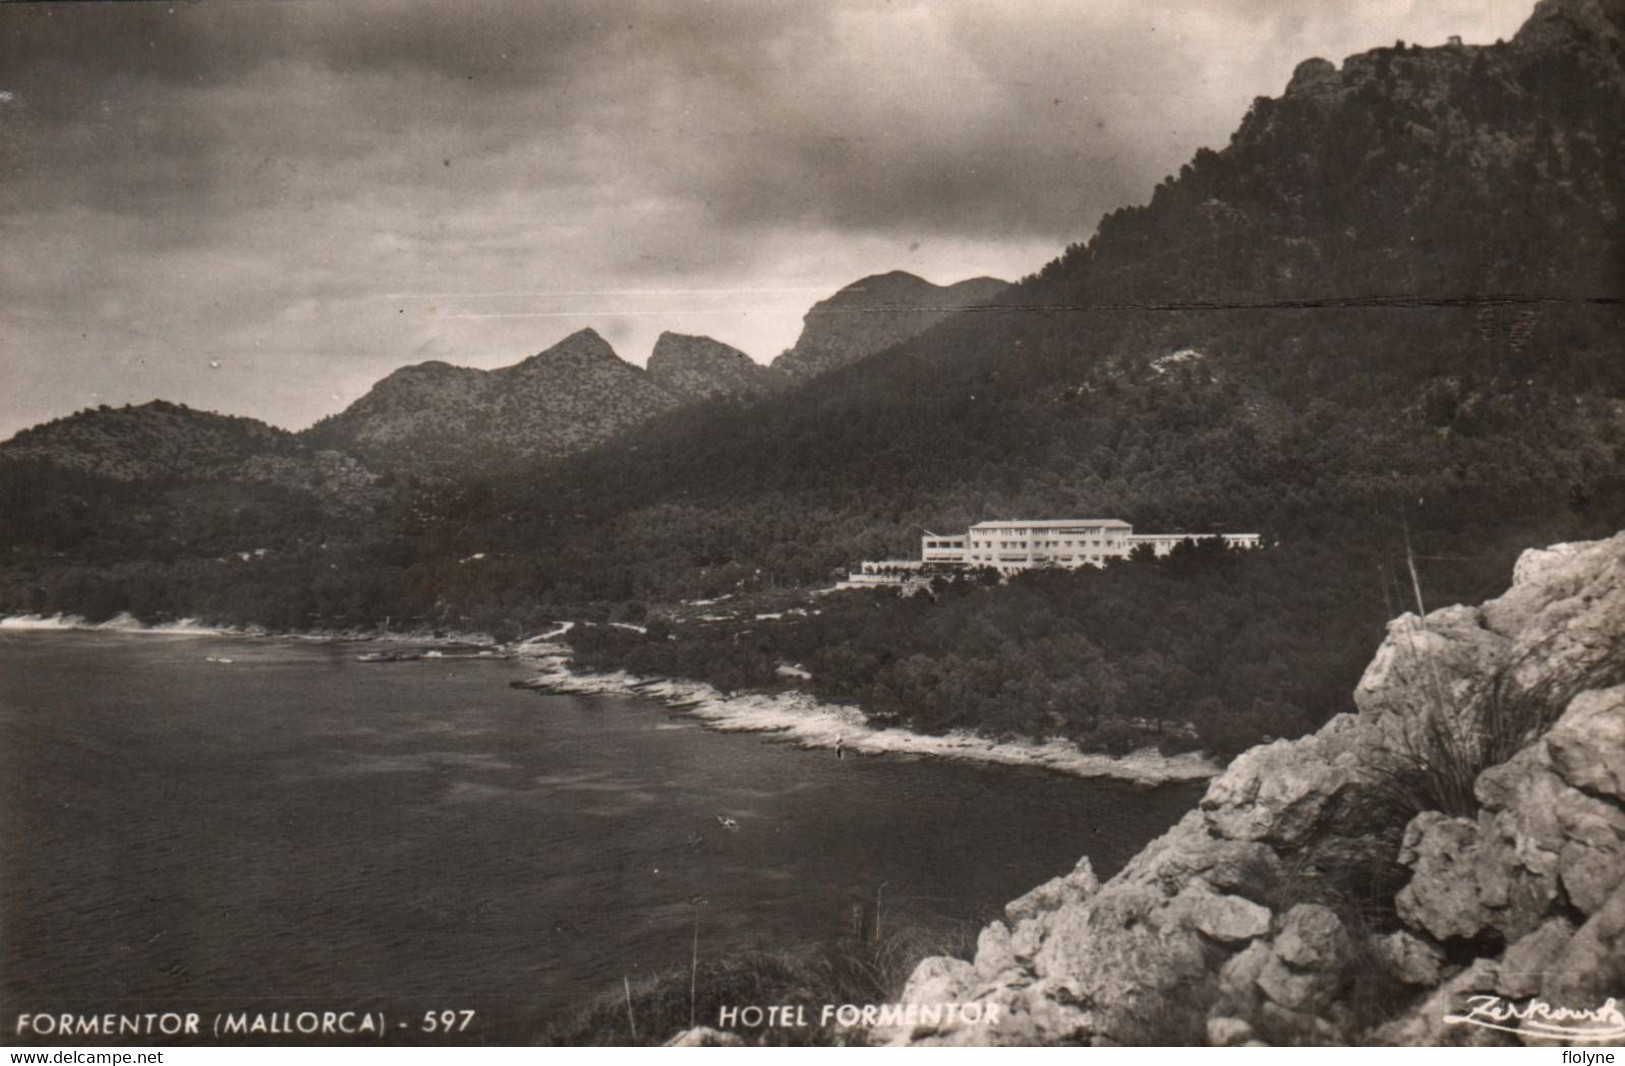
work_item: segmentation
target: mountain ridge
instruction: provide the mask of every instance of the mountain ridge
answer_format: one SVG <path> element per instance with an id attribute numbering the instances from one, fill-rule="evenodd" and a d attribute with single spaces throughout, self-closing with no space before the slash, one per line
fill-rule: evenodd
<path id="1" fill-rule="evenodd" d="M 721 396 L 752 397 L 775 391 L 790 384 L 783 373 L 758 363 L 743 351 L 709 337 L 689 335 L 666 331 L 658 337 L 646 366 L 651 378 L 675 393 L 689 399 L 706 399 Z"/>
<path id="2" fill-rule="evenodd" d="M 393 468 L 451 476 L 462 470 L 550 459 L 593 445 L 678 404 L 679 398 L 651 379 L 645 370 L 622 360 L 597 332 L 587 327 L 514 364 L 490 370 L 456 366 L 436 360 L 396 369 L 343 411 L 316 424 L 303 436 Z"/>
<path id="3" fill-rule="evenodd" d="M 975 277 L 941 287 L 906 271 L 895 270 L 859 279 L 815 304 L 804 318 L 803 330 L 794 345 L 772 361 L 772 368 L 795 379 L 805 380 L 859 361 L 916 336 L 955 313 L 990 302 L 1010 284 L 992 277 Z"/>

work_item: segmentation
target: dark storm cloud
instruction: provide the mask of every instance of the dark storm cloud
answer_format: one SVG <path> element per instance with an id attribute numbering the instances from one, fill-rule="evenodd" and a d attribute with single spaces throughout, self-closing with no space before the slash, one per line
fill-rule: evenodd
<path id="1" fill-rule="evenodd" d="M 590 324 L 639 357 L 662 328 L 713 333 L 765 359 L 792 340 L 801 314 L 816 296 L 865 273 L 902 266 L 944 282 L 973 273 L 1022 274 L 1090 230 L 1101 213 L 1138 200 L 1201 145 L 1220 146 L 1255 94 L 1279 93 L 1298 59 L 1459 32 L 1480 41 L 1511 33 L 1528 0 L 1354 0 L 937 0 L 839 0 L 779 4 L 749 0 L 465 0 L 439 4 L 352 0 L 238 0 L 228 3 L 0 4 L 0 310 L 7 374 L 21 382 L 0 407 L 0 434 L 91 402 L 168 398 L 300 423 L 337 407 L 400 362 L 431 357 L 488 366 L 510 361 Z"/>

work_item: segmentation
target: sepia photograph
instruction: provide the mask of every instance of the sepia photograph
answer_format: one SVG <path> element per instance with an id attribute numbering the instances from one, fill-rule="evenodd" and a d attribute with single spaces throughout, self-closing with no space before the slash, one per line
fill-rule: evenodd
<path id="1" fill-rule="evenodd" d="M 187 1049 L 505 1047 L 1537 1047 L 1578 1066 L 1612 1062 L 1625 1028 L 1625 0 L 0 0 L 0 1045 L 160 1053 L 10 1061 L 149 1064 Z"/>

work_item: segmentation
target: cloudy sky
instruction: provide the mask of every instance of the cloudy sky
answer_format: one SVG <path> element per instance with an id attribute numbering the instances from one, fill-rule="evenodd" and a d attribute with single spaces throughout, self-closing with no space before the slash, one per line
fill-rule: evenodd
<path id="1" fill-rule="evenodd" d="M 1015 279 L 1089 234 L 1102 212 L 1142 200 L 1201 145 L 1221 147 L 1255 95 L 1279 95 L 1299 59 L 1343 56 L 1398 39 L 1436 45 L 1455 32 L 1472 42 L 1512 36 L 1532 0 L 537 0 L 235 0 L 229 3 L 0 3 L 0 436 L 88 405 L 166 399 L 297 427 L 343 407 L 395 366 L 431 358 L 488 368 L 513 362 L 589 325 L 639 364 L 662 329 L 716 336 L 766 362 L 793 341 L 809 304 L 862 275 L 902 267 L 941 283 L 981 273 Z"/>

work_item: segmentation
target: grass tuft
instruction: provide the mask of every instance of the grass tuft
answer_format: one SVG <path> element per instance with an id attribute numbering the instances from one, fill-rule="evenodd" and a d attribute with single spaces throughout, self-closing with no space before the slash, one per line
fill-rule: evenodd
<path id="1" fill-rule="evenodd" d="M 863 1032 L 820 1025 L 821 1009 L 825 1004 L 877 1004 L 896 1001 L 915 965 L 933 955 L 967 956 L 974 947 L 974 933 L 966 926 L 942 931 L 899 925 L 880 934 L 866 929 L 862 935 L 845 936 L 803 951 L 746 952 L 715 959 L 698 958 L 658 975 L 620 984 L 578 1010 L 543 1028 L 534 1042 L 554 1046 L 659 1046 L 694 1024 L 718 1028 L 722 1007 L 786 1005 L 804 1007 L 809 1026 L 733 1030 L 750 1044 L 773 1046 L 822 1046 L 863 1044 Z"/>

